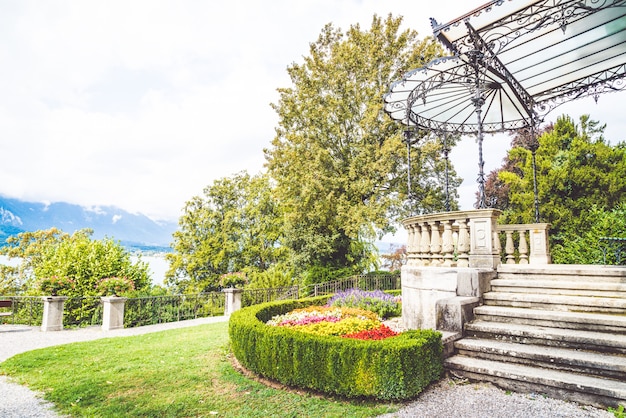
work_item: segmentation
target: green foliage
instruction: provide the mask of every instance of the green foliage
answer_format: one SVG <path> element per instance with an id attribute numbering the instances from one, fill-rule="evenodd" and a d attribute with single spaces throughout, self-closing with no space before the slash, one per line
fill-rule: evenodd
<path id="1" fill-rule="evenodd" d="M 563 243 L 556 244 L 551 250 L 553 262 L 560 264 L 596 264 L 604 262 L 603 257 L 602 246 L 599 240 L 600 237 L 613 237 L 626 238 L 626 201 L 612 210 L 608 211 L 600 209 L 597 205 L 593 205 L 588 212 L 586 216 L 589 223 L 583 230 L 566 231 L 562 233 Z M 607 248 L 606 259 L 607 264 L 611 264 L 616 262 L 614 252 Z M 626 253 L 621 256 L 626 258 Z"/>
<path id="2" fill-rule="evenodd" d="M 266 289 L 291 286 L 295 284 L 294 281 L 295 274 L 293 269 L 283 262 L 279 262 L 270 266 L 266 271 L 256 271 L 252 270 L 246 274 L 250 278 L 250 282 L 247 288 L 252 289 Z"/>
<path id="3" fill-rule="evenodd" d="M 626 414 L 624 405 L 620 405 L 616 408 L 609 407 L 608 410 L 609 412 L 613 413 L 616 418 L 626 418 Z"/>
<path id="4" fill-rule="evenodd" d="M 538 138 L 539 146 L 536 152 L 536 162 L 541 221 L 551 224 L 551 246 L 556 249 L 556 261 L 567 262 L 578 257 L 559 256 L 559 248 L 567 247 L 571 241 L 599 221 L 598 211 L 611 211 L 625 202 L 626 190 L 626 144 L 621 142 L 614 146 L 606 142 L 602 135 L 605 127 L 583 115 L 578 127 L 570 117 L 562 116 Z M 518 141 L 518 145 L 510 150 L 503 169 L 499 171 L 498 177 L 509 190 L 508 201 L 499 208 L 504 210 L 502 221 L 506 223 L 534 223 L 534 210 L 532 153 Z M 591 253 L 582 257 L 588 259 L 595 257 Z"/>
<path id="5" fill-rule="evenodd" d="M 219 289 L 219 279 L 221 275 L 244 270 L 248 273 L 265 271 L 271 266 L 284 258 L 285 249 L 280 245 L 282 234 L 282 217 L 273 195 L 269 180 L 266 175 L 251 176 L 243 172 L 230 177 L 220 179 L 204 189 L 204 197 L 197 196 L 185 204 L 184 213 L 179 220 L 179 230 L 174 233 L 173 252 L 166 255 L 171 267 L 165 276 L 168 284 L 175 287 L 178 293 L 190 293 L 215 290 Z"/>
<path id="6" fill-rule="evenodd" d="M 235 272 L 233 273 L 227 273 L 220 276 L 219 283 L 222 288 L 231 288 L 236 287 L 240 288 L 247 284 L 248 280 L 244 272 Z"/>
<path id="7" fill-rule="evenodd" d="M 128 293 L 134 290 L 134 283 L 126 277 L 108 277 L 100 280 L 97 284 L 97 289 L 99 293 L 105 296 L 120 296 Z"/>
<path id="8" fill-rule="evenodd" d="M 4 265 L 0 264 L 0 295 L 17 295 L 25 290 L 25 284 L 20 276 L 19 271 L 17 267 Z"/>
<path id="9" fill-rule="evenodd" d="M 75 288 L 75 282 L 68 277 L 58 276 L 54 276 L 50 277 L 45 277 L 40 279 L 37 283 L 37 288 L 41 291 L 43 295 L 50 295 L 54 296 L 59 295 L 63 295 L 69 292 Z"/>
<path id="10" fill-rule="evenodd" d="M 345 33 L 329 24 L 322 31 L 317 41 L 310 45 L 310 53 L 301 64 L 293 64 L 287 69 L 293 86 L 278 89 L 280 96 L 279 102 L 272 105 L 279 118 L 277 133 L 270 148 L 265 151 L 270 176 L 277 181 L 276 193 L 284 211 L 285 244 L 291 249 L 291 261 L 299 273 L 305 272 L 305 281 L 318 280 L 310 273 L 311 269 L 324 268 L 335 270 L 351 268 L 355 274 L 366 271 L 376 264 L 375 249 L 371 244 L 377 236 L 393 230 L 396 221 L 405 215 L 406 187 L 406 148 L 403 142 L 402 126 L 389 118 L 383 110 L 382 96 L 387 91 L 389 83 L 400 78 L 406 71 L 423 65 L 441 53 L 440 46 L 430 38 L 418 42 L 416 31 L 400 31 L 401 18 L 375 16 L 368 31 L 355 24 Z M 428 211 L 443 208 L 440 155 L 440 146 L 431 141 L 426 141 L 414 168 L 416 204 L 411 210 Z M 453 190 L 457 178 L 452 174 Z"/>
<path id="11" fill-rule="evenodd" d="M 306 300 L 275 302 L 242 309 L 233 313 L 229 322 L 229 332 L 232 350 L 239 362 L 250 370 L 288 385 L 307 388 L 348 397 L 370 397 L 387 400 L 398 400 L 411 398 L 417 395 L 431 382 L 439 378 L 443 370 L 441 334 L 432 330 L 410 331 L 382 340 L 369 341 L 346 339 L 339 337 L 310 335 L 287 328 L 266 325 L 265 322 L 274 316 L 288 312 L 294 309 L 324 303 L 328 298 L 312 298 Z"/>
<path id="12" fill-rule="evenodd" d="M 62 290 L 58 289 L 58 293 L 69 297 L 65 304 L 64 323 L 69 324 L 91 324 L 98 313 L 99 301 L 95 297 L 101 294 L 97 286 L 101 279 L 112 277 L 124 277 L 131 281 L 136 291 L 136 295 L 149 293 L 150 281 L 147 264 L 140 260 L 133 262 L 130 255 L 119 243 L 107 238 L 100 240 L 91 240 L 92 230 L 81 230 L 70 235 L 54 228 L 46 231 L 26 232 L 7 239 L 8 245 L 0 250 L 7 256 L 21 258 L 22 262 L 18 268 L 19 273 L 25 277 L 25 293 L 31 295 L 41 295 L 42 291 L 48 294 L 55 290 L 54 283 L 50 282 L 51 278 L 67 278 L 73 281 L 74 287 L 66 287 Z M 47 283 L 45 290 L 38 287 L 39 283 Z"/>
<path id="13" fill-rule="evenodd" d="M 22 259 L 19 271 L 28 277 L 27 282 L 28 293 L 38 295 L 37 280 L 44 278 L 59 277 L 66 277 L 74 281 L 75 287 L 64 292 L 65 296 L 98 296 L 97 284 L 102 278 L 118 276 L 126 277 L 132 281 L 135 288 L 142 291 L 147 291 L 150 283 L 148 272 L 148 265 L 140 260 L 133 264 L 129 253 L 119 243 L 107 238 L 100 240 L 91 240 L 92 230 L 81 230 L 70 235 L 54 228 L 46 231 L 26 232 L 10 238 L 6 247 L 2 248 L 2 253 L 11 257 L 18 257 Z"/>

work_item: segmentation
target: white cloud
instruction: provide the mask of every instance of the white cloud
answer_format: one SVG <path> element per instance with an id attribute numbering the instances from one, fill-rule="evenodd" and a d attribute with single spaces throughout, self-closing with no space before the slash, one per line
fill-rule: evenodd
<path id="1" fill-rule="evenodd" d="M 113 205 L 156 218 L 177 219 L 185 202 L 216 179 L 245 169 L 258 173 L 264 164 L 262 149 L 270 144 L 277 119 L 269 104 L 278 100 L 276 89 L 290 85 L 285 68 L 293 62 L 301 62 L 325 24 L 331 22 L 345 30 L 355 22 L 367 27 L 375 13 L 383 17 L 390 13 L 405 16 L 405 26 L 417 29 L 422 36 L 430 35 L 429 16 L 443 23 L 483 4 L 484 0 L 419 3 L 412 0 L 317 0 L 257 2 L 248 0 L 226 2 L 168 1 L 65 1 L 51 3 L 28 1 L 0 3 L 0 63 L 0 156 L 0 194 L 32 200 L 65 201 L 91 206 Z M 478 153 L 471 139 L 451 155 L 458 172 L 467 179 L 461 192 L 473 196 L 477 160 L 463 157 Z M 503 155 L 501 144 L 488 137 L 485 142 L 486 170 L 499 165 Z M 617 107 L 594 117 L 612 125 L 622 118 Z"/>

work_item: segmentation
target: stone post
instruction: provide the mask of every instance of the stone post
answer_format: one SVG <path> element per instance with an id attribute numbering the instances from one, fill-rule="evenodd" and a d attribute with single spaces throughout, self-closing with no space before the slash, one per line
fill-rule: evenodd
<path id="1" fill-rule="evenodd" d="M 538 224 L 531 224 L 529 229 L 530 235 L 530 264 L 551 264 L 551 257 L 549 247 L 548 232 L 551 224 L 543 223 Z"/>
<path id="2" fill-rule="evenodd" d="M 497 219 L 501 212 L 494 209 L 473 210 L 469 223 L 470 231 L 470 242 L 469 267 L 496 269 L 500 262 L 500 256 L 498 248 L 494 243 L 494 237 L 497 230 Z"/>
<path id="3" fill-rule="evenodd" d="M 225 315 L 229 315 L 238 310 L 241 309 L 242 301 L 242 296 L 243 290 L 234 288 L 229 288 L 221 290 L 225 293 L 226 298 L 225 309 Z"/>
<path id="4" fill-rule="evenodd" d="M 43 296 L 42 298 L 44 302 L 43 317 L 41 329 L 43 331 L 59 331 L 63 329 L 63 314 L 64 302 L 69 298 L 64 296 Z"/>
<path id="5" fill-rule="evenodd" d="M 103 317 L 102 330 L 107 331 L 124 328 L 124 311 L 127 298 L 114 296 L 108 297 L 101 297 L 103 304 Z"/>

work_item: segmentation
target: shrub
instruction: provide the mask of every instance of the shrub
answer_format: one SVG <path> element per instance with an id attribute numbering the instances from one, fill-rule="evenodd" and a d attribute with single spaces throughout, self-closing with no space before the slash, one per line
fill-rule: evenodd
<path id="1" fill-rule="evenodd" d="M 374 312 L 382 318 L 387 318 L 401 315 L 401 306 L 398 302 L 397 298 L 380 290 L 372 291 L 365 291 L 358 289 L 348 289 L 348 290 L 336 293 L 328 302 L 328 306 L 343 306 L 360 308 Z"/>
<path id="2" fill-rule="evenodd" d="M 46 277 L 41 279 L 38 283 L 39 290 L 44 294 L 54 296 L 66 293 L 71 290 L 75 288 L 75 282 L 68 277 L 62 276 L 52 276 L 50 277 Z"/>
<path id="3" fill-rule="evenodd" d="M 406 331 L 397 336 L 380 340 L 362 340 L 304 333 L 288 327 L 271 326 L 265 323 L 273 317 L 304 307 L 327 303 L 328 296 L 315 298 L 275 302 L 252 306 L 232 313 L 229 323 L 229 333 L 233 354 L 243 366 L 261 375 L 288 385 L 349 397 L 371 397 L 383 400 L 400 400 L 415 397 L 431 382 L 439 378 L 443 370 L 441 334 L 431 330 Z"/>
<path id="4" fill-rule="evenodd" d="M 125 277 L 109 277 L 100 280 L 97 285 L 97 289 L 100 294 L 107 296 L 119 296 L 130 291 L 134 290 L 134 283 L 129 279 Z"/>

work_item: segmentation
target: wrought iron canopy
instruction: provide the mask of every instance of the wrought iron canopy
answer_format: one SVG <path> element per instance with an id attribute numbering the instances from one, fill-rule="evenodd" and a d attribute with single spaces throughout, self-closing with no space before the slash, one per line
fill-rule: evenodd
<path id="1" fill-rule="evenodd" d="M 623 79 L 626 75 L 626 0 L 494 0 L 446 24 L 440 24 L 431 19 L 434 34 L 454 55 L 438 59 L 421 68 L 407 73 L 403 79 L 393 84 L 385 98 L 385 109 L 394 119 L 423 128 L 467 133 L 476 132 L 479 127 L 485 132 L 517 129 L 536 124 L 546 113 L 563 103 L 574 99 L 591 96 L 597 99 L 600 94 L 621 89 L 626 86 Z M 483 99 L 482 123 L 470 115 L 477 110 L 471 99 Z M 472 97 L 478 91 L 480 97 Z"/>

